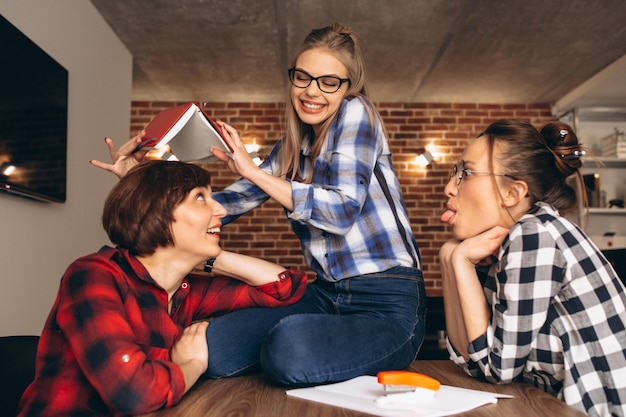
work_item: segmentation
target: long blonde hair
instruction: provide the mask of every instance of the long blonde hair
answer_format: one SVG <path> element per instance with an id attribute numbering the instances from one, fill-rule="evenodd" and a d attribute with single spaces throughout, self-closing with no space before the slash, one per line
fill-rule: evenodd
<path id="1" fill-rule="evenodd" d="M 323 49 L 333 54 L 348 70 L 349 85 L 344 97 L 353 96 L 367 96 L 365 69 L 365 63 L 360 49 L 357 43 L 356 34 L 348 28 L 338 23 L 322 28 L 312 30 L 306 38 L 290 64 L 293 68 L 299 56 L 306 51 L 314 49 Z M 302 179 L 300 169 L 300 154 L 303 141 L 308 141 L 310 145 L 309 157 L 313 160 L 318 156 L 325 142 L 325 138 L 334 117 L 331 117 L 323 123 L 317 138 L 311 126 L 301 121 L 289 99 L 289 86 L 287 96 L 287 103 L 285 107 L 286 117 L 286 137 L 281 148 L 280 157 L 281 174 L 290 178 L 310 183 L 313 177 Z"/>

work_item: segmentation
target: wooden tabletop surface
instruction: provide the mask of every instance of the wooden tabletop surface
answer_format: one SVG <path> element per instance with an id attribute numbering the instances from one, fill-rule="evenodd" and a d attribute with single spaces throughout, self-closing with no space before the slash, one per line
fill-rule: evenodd
<path id="1" fill-rule="evenodd" d="M 171 408 L 146 415 L 152 417 L 276 417 L 364 417 L 370 415 L 359 412 L 291 397 L 286 395 L 286 389 L 271 384 L 261 374 L 217 380 L 201 380 L 190 390 L 179 404 Z M 501 399 L 495 404 L 486 405 L 465 413 L 455 415 L 461 417 L 493 417 L 522 415 L 526 417 L 544 416 L 555 417 L 582 417 L 586 415 L 552 396 L 526 384 L 516 383 L 505 385 L 494 385 L 471 378 L 464 373 L 448 360 L 417 360 L 408 369 L 434 377 L 445 385 L 513 395 L 512 399 Z"/>

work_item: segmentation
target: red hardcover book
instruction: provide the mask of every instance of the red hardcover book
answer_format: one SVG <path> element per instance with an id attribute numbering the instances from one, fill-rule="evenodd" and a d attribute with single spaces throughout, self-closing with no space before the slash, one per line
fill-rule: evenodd
<path id="1" fill-rule="evenodd" d="M 150 150 L 160 150 L 167 151 L 175 156 L 163 159 L 176 159 L 186 162 L 190 161 L 207 162 L 217 159 L 212 155 L 211 148 L 221 149 L 228 154 L 232 154 L 233 149 L 221 134 L 216 124 L 201 108 L 197 103 L 191 102 L 163 110 L 146 126 L 144 140 L 137 149 Z"/>

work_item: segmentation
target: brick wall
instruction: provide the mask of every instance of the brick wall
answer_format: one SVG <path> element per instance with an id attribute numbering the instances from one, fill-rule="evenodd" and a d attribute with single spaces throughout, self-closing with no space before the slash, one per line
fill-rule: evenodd
<path id="1" fill-rule="evenodd" d="M 383 118 L 389 133 L 389 142 L 392 150 L 394 166 L 399 178 L 414 232 L 421 250 L 427 291 L 429 296 L 441 296 L 441 285 L 438 250 L 442 243 L 450 237 L 447 227 L 440 222 L 439 218 L 444 209 L 446 199 L 443 192 L 450 168 L 458 159 L 466 144 L 491 122 L 500 118 L 519 118 L 528 120 L 538 127 L 552 118 L 549 104 L 480 104 L 458 103 L 375 103 Z M 274 262 L 307 270 L 299 245 L 285 218 L 281 207 L 271 200 L 224 228 L 221 243 L 223 248 L 263 258 Z M 259 156 L 265 157 L 273 145 L 283 134 L 282 115 L 282 103 L 233 103 L 209 102 L 202 104 L 208 114 L 215 118 L 221 119 L 237 128 L 246 144 L 254 142 L 260 146 Z M 168 102 L 132 102 L 131 133 L 138 133 L 160 110 L 180 103 Z M 212 187 L 219 191 L 237 178 L 219 162 L 208 166 L 212 173 Z M 420 167 L 414 163 L 416 155 L 424 152 L 428 145 L 440 156 L 427 167 Z"/>

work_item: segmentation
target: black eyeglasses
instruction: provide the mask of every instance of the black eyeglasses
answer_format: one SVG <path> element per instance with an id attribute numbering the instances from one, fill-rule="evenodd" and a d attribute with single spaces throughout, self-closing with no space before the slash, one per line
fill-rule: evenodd
<path id="1" fill-rule="evenodd" d="M 458 167 L 463 165 L 463 162 L 460 163 L 453 166 L 450 172 L 449 179 L 456 178 L 456 185 L 459 186 L 463 179 L 471 175 L 489 175 L 507 177 L 515 180 L 516 178 L 512 176 L 507 174 L 503 174 L 488 172 L 477 171 L 464 168 L 461 169 Z"/>
<path id="2" fill-rule="evenodd" d="M 350 78 L 340 78 L 335 76 L 325 75 L 327 76 L 314 77 L 304 71 L 293 68 L 288 70 L 288 72 L 290 81 L 292 85 L 298 88 L 307 88 L 313 80 L 315 80 L 319 89 L 323 92 L 328 93 L 334 93 L 338 91 L 345 82 L 350 83 Z"/>

